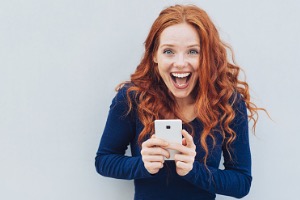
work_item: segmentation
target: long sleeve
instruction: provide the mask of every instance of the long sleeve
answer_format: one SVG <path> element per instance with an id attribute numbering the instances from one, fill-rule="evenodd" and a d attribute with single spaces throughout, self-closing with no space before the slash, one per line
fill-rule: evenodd
<path id="1" fill-rule="evenodd" d="M 144 166 L 141 156 L 134 157 L 126 156 L 124 155 L 127 148 L 131 141 L 133 141 L 135 136 L 135 120 L 132 112 L 127 115 L 128 107 L 127 99 L 126 94 L 126 89 L 122 88 L 117 94 L 113 100 L 111 105 L 107 120 L 101 140 L 97 153 L 95 160 L 96 169 L 98 173 L 104 176 L 116 178 L 121 179 L 134 179 L 145 178 L 151 176 L 147 171 Z"/>
<path id="2" fill-rule="evenodd" d="M 185 176 L 183 178 L 188 181 L 200 188 L 205 190 L 211 193 L 214 193 L 231 196 L 238 198 L 241 198 L 248 194 L 250 189 L 252 179 L 251 172 L 251 156 L 249 144 L 248 127 L 248 121 L 246 107 L 244 101 L 240 100 L 237 103 L 235 111 L 236 116 L 234 120 L 231 125 L 231 127 L 235 132 L 237 136 L 236 140 L 232 143 L 229 154 L 223 144 L 223 148 L 224 165 L 225 169 L 223 170 L 216 168 L 207 166 L 207 169 L 202 162 L 195 161 L 194 164 L 193 169 Z M 232 159 L 229 157 L 231 153 Z"/>

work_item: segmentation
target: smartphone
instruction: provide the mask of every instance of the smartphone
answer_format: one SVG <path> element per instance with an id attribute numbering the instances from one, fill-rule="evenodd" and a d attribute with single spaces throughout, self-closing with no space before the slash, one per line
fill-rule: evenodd
<path id="1" fill-rule="evenodd" d="M 182 120 L 178 119 L 169 119 L 167 120 L 155 120 L 154 122 L 155 134 L 157 138 L 160 138 L 168 142 L 173 143 L 177 143 L 182 144 L 182 133 L 181 135 L 182 127 Z M 167 158 L 164 159 L 167 160 L 174 160 L 174 156 L 176 153 L 180 153 L 178 151 L 169 149 L 170 157 L 169 159 Z"/>

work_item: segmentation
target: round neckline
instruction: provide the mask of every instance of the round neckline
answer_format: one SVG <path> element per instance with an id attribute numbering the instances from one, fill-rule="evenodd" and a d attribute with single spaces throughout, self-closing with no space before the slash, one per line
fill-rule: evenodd
<path id="1" fill-rule="evenodd" d="M 183 125 L 186 124 L 190 124 L 195 122 L 199 119 L 197 117 L 192 120 L 186 123 L 183 123 Z"/>

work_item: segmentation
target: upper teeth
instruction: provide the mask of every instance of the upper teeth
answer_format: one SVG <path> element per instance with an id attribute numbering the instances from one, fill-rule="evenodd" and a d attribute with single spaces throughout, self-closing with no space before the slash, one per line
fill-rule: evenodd
<path id="1" fill-rule="evenodd" d="M 172 73 L 172 75 L 178 78 L 184 78 L 190 75 L 190 73 Z"/>

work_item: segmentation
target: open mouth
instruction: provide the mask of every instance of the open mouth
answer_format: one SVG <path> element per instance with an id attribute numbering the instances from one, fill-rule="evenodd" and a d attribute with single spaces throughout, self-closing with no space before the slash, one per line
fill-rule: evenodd
<path id="1" fill-rule="evenodd" d="M 189 85 L 188 84 L 188 83 L 191 77 L 192 73 L 188 72 L 189 73 L 171 73 L 171 77 L 173 81 L 174 84 L 179 88 L 184 88 Z"/>

